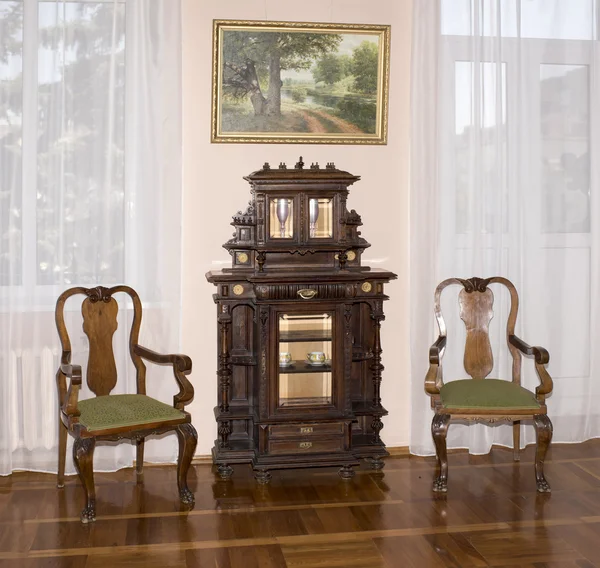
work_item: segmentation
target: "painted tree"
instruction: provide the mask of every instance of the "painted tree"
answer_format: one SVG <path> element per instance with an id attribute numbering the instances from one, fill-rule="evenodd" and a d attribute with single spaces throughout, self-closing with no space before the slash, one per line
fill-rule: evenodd
<path id="1" fill-rule="evenodd" d="M 368 41 L 363 41 L 358 47 L 354 49 L 352 57 L 351 71 L 355 78 L 354 83 L 354 87 L 356 91 L 368 94 L 374 94 L 377 92 L 378 76 L 378 47 L 375 43 Z"/>
<path id="2" fill-rule="evenodd" d="M 237 99 L 249 97 L 256 115 L 276 116 L 281 114 L 281 71 L 310 69 L 316 59 L 337 49 L 342 40 L 341 34 L 316 33 L 276 32 L 225 30 L 223 36 L 223 66 L 222 85 L 225 93 Z"/>
<path id="3" fill-rule="evenodd" d="M 316 83 L 323 82 L 329 85 L 333 85 L 348 75 L 350 72 L 352 60 L 348 55 L 337 55 L 332 53 L 328 53 L 323 56 L 315 65 L 312 69 L 313 76 Z"/>

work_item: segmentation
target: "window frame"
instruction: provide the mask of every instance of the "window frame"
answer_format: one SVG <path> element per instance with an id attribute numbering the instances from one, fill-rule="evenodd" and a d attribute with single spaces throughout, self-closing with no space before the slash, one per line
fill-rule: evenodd
<path id="1" fill-rule="evenodd" d="M 519 178 L 524 175 L 523 169 L 534 163 L 534 168 L 526 173 L 535 180 L 534 191 L 525 194 L 526 203 L 528 235 L 540 248 L 591 248 L 594 225 L 600 216 L 592 190 L 597 184 L 600 165 L 590 158 L 590 233 L 542 233 L 542 215 L 541 158 L 542 152 L 540 110 L 540 65 L 586 65 L 589 70 L 588 95 L 590 119 L 589 136 L 589 151 L 591 157 L 597 142 L 595 134 L 600 126 L 599 115 L 591 101 L 600 99 L 600 89 L 592 70 L 592 62 L 596 57 L 600 62 L 600 46 L 596 40 L 546 40 L 523 38 L 502 38 L 502 59 L 483 57 L 478 61 L 473 61 L 470 57 L 473 38 L 469 36 L 456 36 L 444 35 L 442 39 L 441 74 L 443 87 L 441 91 L 448 99 L 448 105 L 455 110 L 456 101 L 455 66 L 457 62 L 464 61 L 477 65 L 481 63 L 501 63 L 506 65 L 506 118 L 507 153 L 506 157 L 508 202 L 508 232 L 480 235 L 484 242 L 484 247 L 495 247 L 499 238 L 505 240 L 517 231 L 518 213 L 518 202 L 523 196 L 517 194 L 517 189 L 521 184 Z M 441 177 L 445 183 L 442 195 L 444 210 L 450 212 L 443 228 L 445 237 L 455 239 L 459 248 L 468 248 L 473 236 L 472 232 L 456 233 L 456 211 L 454 206 L 457 194 L 456 169 L 451 152 L 441 151 Z M 532 110 L 529 116 L 532 123 L 526 143 L 522 141 L 519 129 L 520 95 L 524 92 L 530 94 L 529 106 Z M 441 113 L 442 125 L 442 149 L 455 147 L 456 130 L 454 113 Z M 477 38 L 483 53 L 494 53 L 497 48 L 497 38 Z M 477 121 L 479 114 L 477 110 L 474 114 Z"/>

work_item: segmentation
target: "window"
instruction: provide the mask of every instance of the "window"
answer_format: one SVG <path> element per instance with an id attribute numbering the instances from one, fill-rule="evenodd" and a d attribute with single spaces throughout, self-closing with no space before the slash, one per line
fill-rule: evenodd
<path id="1" fill-rule="evenodd" d="M 588 377 L 590 372 L 590 315 L 592 307 L 593 259 L 598 257 L 592 238 L 593 225 L 598 222 L 598 212 L 593 199 L 598 177 L 593 163 L 596 101 L 600 98 L 599 84 L 594 78 L 600 2 L 591 0 L 442 0 L 441 20 L 442 44 L 440 67 L 443 146 L 440 151 L 443 211 L 450 213 L 442 217 L 442 241 L 453 249 L 454 273 L 464 273 L 475 258 L 480 265 L 489 267 L 486 273 L 511 274 L 522 296 L 527 298 L 521 317 L 537 326 L 537 340 L 555 354 L 551 367 L 554 379 Z M 544 282 L 545 295 L 538 294 L 539 283 Z M 577 294 L 571 294 L 572 281 L 577 283 Z M 557 333 L 567 328 L 568 334 Z"/>
<path id="2" fill-rule="evenodd" d="M 496 233 L 509 231 L 512 208 L 521 195 L 516 194 L 517 187 L 532 183 L 535 198 L 531 203 L 534 220 L 532 231 L 542 246 L 588 246 L 591 228 L 590 209 L 591 176 L 589 126 L 592 120 L 590 101 L 597 98 L 589 71 L 596 32 L 597 7 L 593 0 L 475 0 L 442 0 L 441 25 L 445 45 L 442 68 L 446 92 L 454 93 L 454 121 L 447 119 L 445 127 L 450 147 L 454 147 L 454 158 L 446 160 L 444 168 L 455 206 L 455 216 L 448 230 L 458 237 L 473 230 L 472 218 L 484 219 L 478 230 L 487 235 Z M 465 185 L 475 182 L 484 194 L 492 186 L 493 194 L 483 196 L 483 207 L 473 212 L 469 197 L 474 189 Z M 471 146 L 478 147 L 476 159 L 484 159 L 485 167 L 469 162 L 474 159 Z M 472 172 L 476 170 L 480 179 L 473 180 Z"/>
<path id="3" fill-rule="evenodd" d="M 45 286 L 118 282 L 124 279 L 125 167 L 125 36 L 126 2 L 80 0 L 71 2 L 0 0 L 0 287 L 18 287 L 24 291 Z"/>

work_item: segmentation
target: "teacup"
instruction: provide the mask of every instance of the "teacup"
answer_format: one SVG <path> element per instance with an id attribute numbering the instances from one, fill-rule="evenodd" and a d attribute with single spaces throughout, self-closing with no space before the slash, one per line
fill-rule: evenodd
<path id="1" fill-rule="evenodd" d="M 322 365 L 324 364 L 326 360 L 326 356 L 324 352 L 320 351 L 315 351 L 307 353 L 307 359 L 310 364 L 317 365 Z"/>
<path id="2" fill-rule="evenodd" d="M 282 366 L 286 366 L 290 364 L 292 360 L 292 357 L 290 352 L 280 352 L 279 357 L 279 365 Z"/>

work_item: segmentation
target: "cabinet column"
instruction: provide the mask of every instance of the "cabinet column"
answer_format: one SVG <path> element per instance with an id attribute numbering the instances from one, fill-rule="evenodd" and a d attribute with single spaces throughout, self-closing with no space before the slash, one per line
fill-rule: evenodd
<path id="1" fill-rule="evenodd" d="M 229 336 L 231 321 L 230 308 L 228 304 L 220 303 L 218 317 L 219 332 L 220 336 L 219 341 L 220 347 L 218 357 L 218 369 L 217 374 L 219 378 L 219 409 L 221 413 L 229 413 L 229 392 L 232 373 L 230 352 L 229 351 Z M 229 420 L 219 420 L 218 428 L 219 442 L 220 447 L 225 448 L 229 447 L 229 435 L 231 432 L 231 424 Z"/>
<path id="2" fill-rule="evenodd" d="M 374 322 L 373 361 L 370 367 L 372 372 L 373 390 L 374 394 L 373 399 L 373 406 L 376 411 L 382 409 L 381 400 L 381 393 L 380 389 L 384 367 L 381 362 L 381 356 L 382 352 L 380 335 L 381 327 L 381 323 L 385 318 L 383 311 L 383 304 L 381 300 L 376 300 L 371 305 L 371 318 Z M 381 419 L 381 414 L 376 414 L 373 419 L 371 426 L 375 435 L 375 443 L 380 442 L 379 434 L 383 426 Z"/>
<path id="3" fill-rule="evenodd" d="M 352 412 L 351 390 L 352 372 L 352 314 L 353 304 L 346 304 L 344 307 L 344 325 L 345 329 L 344 348 L 344 378 L 345 400 L 345 412 L 350 413 Z"/>

